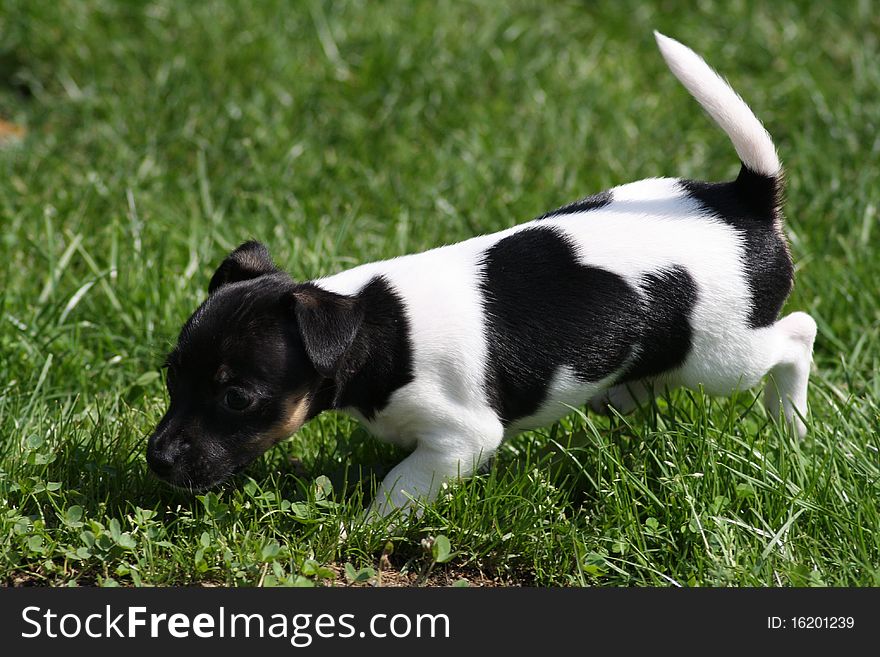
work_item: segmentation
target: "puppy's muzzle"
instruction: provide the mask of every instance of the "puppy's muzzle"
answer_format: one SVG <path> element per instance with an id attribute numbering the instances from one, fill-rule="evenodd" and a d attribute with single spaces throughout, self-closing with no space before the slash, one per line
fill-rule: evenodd
<path id="1" fill-rule="evenodd" d="M 149 439 L 146 459 L 149 467 L 159 478 L 168 479 L 172 475 L 175 465 L 179 459 L 188 449 L 188 442 L 182 439 L 176 439 L 170 436 L 167 431 L 154 433 Z"/>

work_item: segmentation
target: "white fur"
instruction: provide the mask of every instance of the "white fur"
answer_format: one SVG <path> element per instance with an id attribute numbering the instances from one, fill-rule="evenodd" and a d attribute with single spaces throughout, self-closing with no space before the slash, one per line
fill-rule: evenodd
<path id="1" fill-rule="evenodd" d="M 594 408 L 610 402 L 625 411 L 650 398 L 651 390 L 682 385 L 721 395 L 756 385 L 769 371 L 775 380 L 765 396 L 768 410 L 789 420 L 801 436 L 805 430 L 806 385 L 816 323 L 798 312 L 765 329 L 749 329 L 750 293 L 743 266 L 744 248 L 738 233 L 722 221 L 706 214 L 671 178 L 644 180 L 615 188 L 610 206 L 540 221 L 541 227 L 553 227 L 565 234 L 577 248 L 581 263 L 614 272 L 636 287 L 642 274 L 672 265 L 684 266 L 697 285 L 699 298 L 691 314 L 692 349 L 681 367 L 654 380 L 609 388 L 617 373 L 599 382 L 585 383 L 564 367 L 556 372 L 545 403 L 534 416 L 516 422 L 506 433 L 484 393 L 488 347 L 478 277 L 484 252 L 499 240 L 531 226 L 533 222 L 419 254 L 366 264 L 315 282 L 336 293 L 355 294 L 375 276 L 382 275 L 404 302 L 412 340 L 414 380 L 392 394 L 389 404 L 369 421 L 360 417 L 377 436 L 415 450 L 386 477 L 372 510 L 383 514 L 408 505 L 413 499 L 432 500 L 443 480 L 472 474 L 496 449 L 506 435 L 552 422 L 591 398 Z M 677 42 L 657 34 L 658 44 L 671 69 L 730 137 L 743 162 L 758 173 L 778 174 L 779 164 L 772 141 L 747 106 L 697 55 Z"/>

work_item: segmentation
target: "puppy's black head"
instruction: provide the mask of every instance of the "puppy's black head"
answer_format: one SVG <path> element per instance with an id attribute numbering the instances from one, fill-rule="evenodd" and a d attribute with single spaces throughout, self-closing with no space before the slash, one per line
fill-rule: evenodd
<path id="1" fill-rule="evenodd" d="M 329 293 L 312 284 L 298 284 L 274 266 L 264 245 L 249 241 L 231 253 L 216 271 L 210 283 L 208 299 L 190 316 L 166 362 L 170 406 L 148 442 L 147 462 L 159 477 L 177 486 L 201 490 L 225 481 L 277 442 L 296 432 L 304 422 L 328 406 L 336 375 L 360 325 L 361 312 L 355 299 Z"/>

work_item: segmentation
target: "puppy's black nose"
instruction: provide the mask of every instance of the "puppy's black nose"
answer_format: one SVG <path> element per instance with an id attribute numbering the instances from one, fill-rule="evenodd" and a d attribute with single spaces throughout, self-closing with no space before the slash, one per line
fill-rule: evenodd
<path id="1" fill-rule="evenodd" d="M 185 441 L 163 432 L 159 435 L 155 435 L 150 439 L 147 451 L 147 463 L 154 473 L 163 478 L 171 474 L 176 461 L 186 449 Z"/>
<path id="2" fill-rule="evenodd" d="M 152 448 L 147 450 L 147 462 L 152 471 L 161 477 L 168 476 L 171 472 L 173 468 L 176 454 L 172 450 Z"/>

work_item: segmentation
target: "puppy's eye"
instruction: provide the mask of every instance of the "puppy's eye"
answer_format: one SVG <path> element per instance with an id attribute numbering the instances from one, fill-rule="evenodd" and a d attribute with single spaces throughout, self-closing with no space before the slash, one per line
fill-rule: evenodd
<path id="1" fill-rule="evenodd" d="M 252 397 L 242 389 L 233 387 L 227 390 L 224 397 L 224 403 L 227 408 L 233 411 L 244 411 L 252 404 Z"/>

